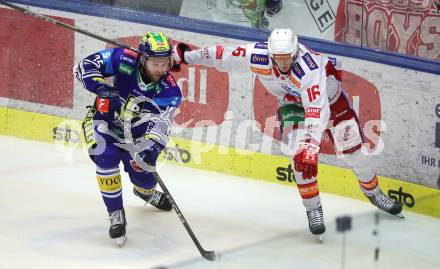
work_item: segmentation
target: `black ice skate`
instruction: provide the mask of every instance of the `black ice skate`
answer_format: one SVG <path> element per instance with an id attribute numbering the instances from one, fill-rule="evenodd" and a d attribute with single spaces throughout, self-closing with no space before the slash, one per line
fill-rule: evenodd
<path id="1" fill-rule="evenodd" d="M 313 209 L 309 211 L 307 211 L 307 215 L 309 224 L 309 229 L 312 234 L 317 236 L 321 235 L 325 232 L 325 228 L 323 214 L 322 206 L 318 206 L 320 207 Z"/>
<path id="2" fill-rule="evenodd" d="M 139 192 L 135 189 L 133 189 L 135 195 L 139 197 L 145 201 L 145 202 L 150 204 L 163 211 L 169 211 L 173 208 L 172 207 L 170 203 L 166 197 L 165 194 L 160 191 L 155 190 L 153 194 L 151 195 L 145 195 Z"/>
<path id="3" fill-rule="evenodd" d="M 269 4 L 266 10 L 268 16 L 272 16 L 276 14 L 282 9 L 283 5 L 282 1 L 273 1 L 271 1 L 276 3 L 272 4 L 272 5 Z"/>
<path id="4" fill-rule="evenodd" d="M 373 205 L 377 206 L 378 208 L 395 216 L 403 218 L 403 215 L 401 215 L 402 207 L 403 206 L 391 198 L 387 196 L 380 190 L 378 194 L 372 195 L 366 195 L 366 196 L 370 201 Z"/>
<path id="5" fill-rule="evenodd" d="M 123 246 L 126 240 L 126 224 L 125 213 L 124 209 L 120 209 L 122 210 L 117 210 L 109 213 L 110 226 L 109 231 L 109 237 L 115 240 L 119 247 Z"/>

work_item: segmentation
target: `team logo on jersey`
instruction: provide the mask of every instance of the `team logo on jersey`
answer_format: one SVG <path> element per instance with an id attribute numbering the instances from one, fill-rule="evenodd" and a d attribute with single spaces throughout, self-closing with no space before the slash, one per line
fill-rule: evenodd
<path id="1" fill-rule="evenodd" d="M 251 57 L 251 63 L 256 64 L 264 65 L 268 65 L 269 64 L 269 60 L 267 55 L 257 54 L 252 54 Z"/>
<path id="2" fill-rule="evenodd" d="M 292 69 L 294 74 L 300 79 L 305 75 L 305 73 L 301 66 L 300 67 L 299 63 L 295 63 Z"/>
<path id="3" fill-rule="evenodd" d="M 311 71 L 318 68 L 318 67 L 315 61 L 314 61 L 309 53 L 307 53 L 301 57 L 303 58 L 303 59 Z"/>
<path id="4" fill-rule="evenodd" d="M 302 57 L 305 62 L 306 62 L 307 66 L 308 68 L 309 66 L 310 71 L 314 70 L 318 68 L 318 66 L 312 58 L 312 56 L 308 53 L 307 53 L 302 56 Z"/>
<path id="5" fill-rule="evenodd" d="M 256 43 L 254 46 L 254 48 L 262 49 L 266 49 L 268 48 L 268 44 L 264 42 L 259 42 L 261 43 Z"/>

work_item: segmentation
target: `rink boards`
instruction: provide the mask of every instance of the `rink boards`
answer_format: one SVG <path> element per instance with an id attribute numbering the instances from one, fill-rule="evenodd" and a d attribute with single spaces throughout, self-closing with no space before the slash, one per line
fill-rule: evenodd
<path id="1" fill-rule="evenodd" d="M 270 155 L 261 153 L 235 149 L 202 142 L 173 137 L 167 148 L 161 155 L 159 165 L 164 162 L 236 175 L 269 182 L 283 184 L 292 187 L 296 186 L 291 166 L 291 160 L 287 157 Z M 82 136 L 81 121 L 47 115 L 0 107 L 1 119 L 7 119 L 0 122 L 0 133 L 2 134 L 52 143 L 67 155 L 72 155 L 74 151 L 82 150 L 86 154 Z M 380 183 L 384 192 L 402 202 L 404 209 L 440 218 L 440 200 L 439 191 L 434 189 L 407 182 L 386 177 L 380 177 Z M 350 170 L 320 163 L 319 170 L 319 187 L 321 191 L 331 193 L 362 200 L 367 200 L 360 192 L 355 176 Z M 296 188 L 291 189 L 296 192 Z"/>
<path id="2" fill-rule="evenodd" d="M 408 209 L 440 217 L 438 189 L 440 182 L 440 77 L 436 75 L 347 57 L 337 57 L 343 62 L 345 87 L 361 122 L 361 126 L 367 136 L 366 148 L 371 157 L 371 168 L 378 171 L 385 191 L 403 202 Z M 184 100 L 175 121 L 174 136 L 180 150 L 188 152 L 191 156 L 185 165 L 291 185 L 295 184 L 286 150 L 278 143 L 274 117 L 276 108 L 275 101 L 251 73 L 222 73 L 214 69 L 197 66 L 184 66 L 180 73 L 172 73 L 183 90 Z M 1 22 L 19 27 L 20 33 L 29 36 L 31 42 L 23 44 L 11 29 L 5 50 L 10 52 L 8 61 L 2 63 L 2 69 L 9 68 L 10 72 L 0 77 L 0 134 L 12 135 L 30 139 L 79 145 L 82 138 L 79 122 L 86 112 L 85 107 L 93 102 L 93 95 L 85 91 L 73 77 L 71 67 L 87 55 L 108 47 L 105 43 L 74 33 L 7 9 L 0 8 Z M 116 39 L 135 46 L 141 33 L 152 30 L 165 32 L 175 40 L 187 42 L 194 47 L 212 46 L 219 43 L 232 46 L 248 43 L 249 37 L 240 40 L 186 31 L 44 9 L 34 8 L 34 10 L 55 16 L 78 27 Z M 328 137 L 323 142 L 319 175 L 320 190 L 362 199 L 353 175 L 336 156 Z M 18 51 L 33 51 L 32 57 L 24 57 Z M 22 22 L 14 25 L 13 20 Z"/>

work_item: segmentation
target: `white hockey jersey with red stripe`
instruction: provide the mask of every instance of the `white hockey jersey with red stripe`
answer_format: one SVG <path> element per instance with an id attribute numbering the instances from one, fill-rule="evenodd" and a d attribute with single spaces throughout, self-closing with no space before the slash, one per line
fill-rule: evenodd
<path id="1" fill-rule="evenodd" d="M 341 94 L 342 90 L 341 83 L 341 74 L 339 62 L 335 58 L 331 58 L 312 51 L 301 44 L 299 46 L 299 54 L 290 71 L 288 74 L 282 74 L 268 55 L 267 42 L 259 42 L 236 47 L 224 47 L 220 45 L 215 46 L 192 51 L 186 51 L 184 57 L 187 64 L 196 64 L 214 67 L 220 71 L 227 71 L 236 72 L 249 70 L 257 75 L 267 90 L 277 97 L 279 106 L 291 103 L 304 106 L 305 116 L 304 128 L 306 131 L 304 135 L 310 137 L 314 140 L 319 143 L 323 133 L 327 128 L 327 124 L 330 117 L 330 105 L 336 101 Z"/>

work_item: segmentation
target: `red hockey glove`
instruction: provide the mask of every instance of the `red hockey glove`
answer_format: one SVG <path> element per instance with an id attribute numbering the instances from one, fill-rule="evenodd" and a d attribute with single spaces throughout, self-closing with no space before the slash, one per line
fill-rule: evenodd
<path id="1" fill-rule="evenodd" d="M 184 59 L 184 55 L 185 51 L 191 51 L 191 49 L 187 44 L 183 43 L 179 43 L 173 47 L 172 57 L 173 61 L 173 66 L 171 70 L 174 71 L 179 71 L 180 69 L 180 65 L 183 64 L 181 63 L 186 64 L 185 60 Z"/>
<path id="2" fill-rule="evenodd" d="M 295 145 L 297 150 L 293 160 L 294 160 L 294 164 L 296 172 L 302 172 L 303 179 L 309 179 L 317 176 L 318 169 L 317 164 L 318 166 L 318 155 L 320 147 L 317 145 L 310 142 L 310 139 L 299 142 Z"/>

